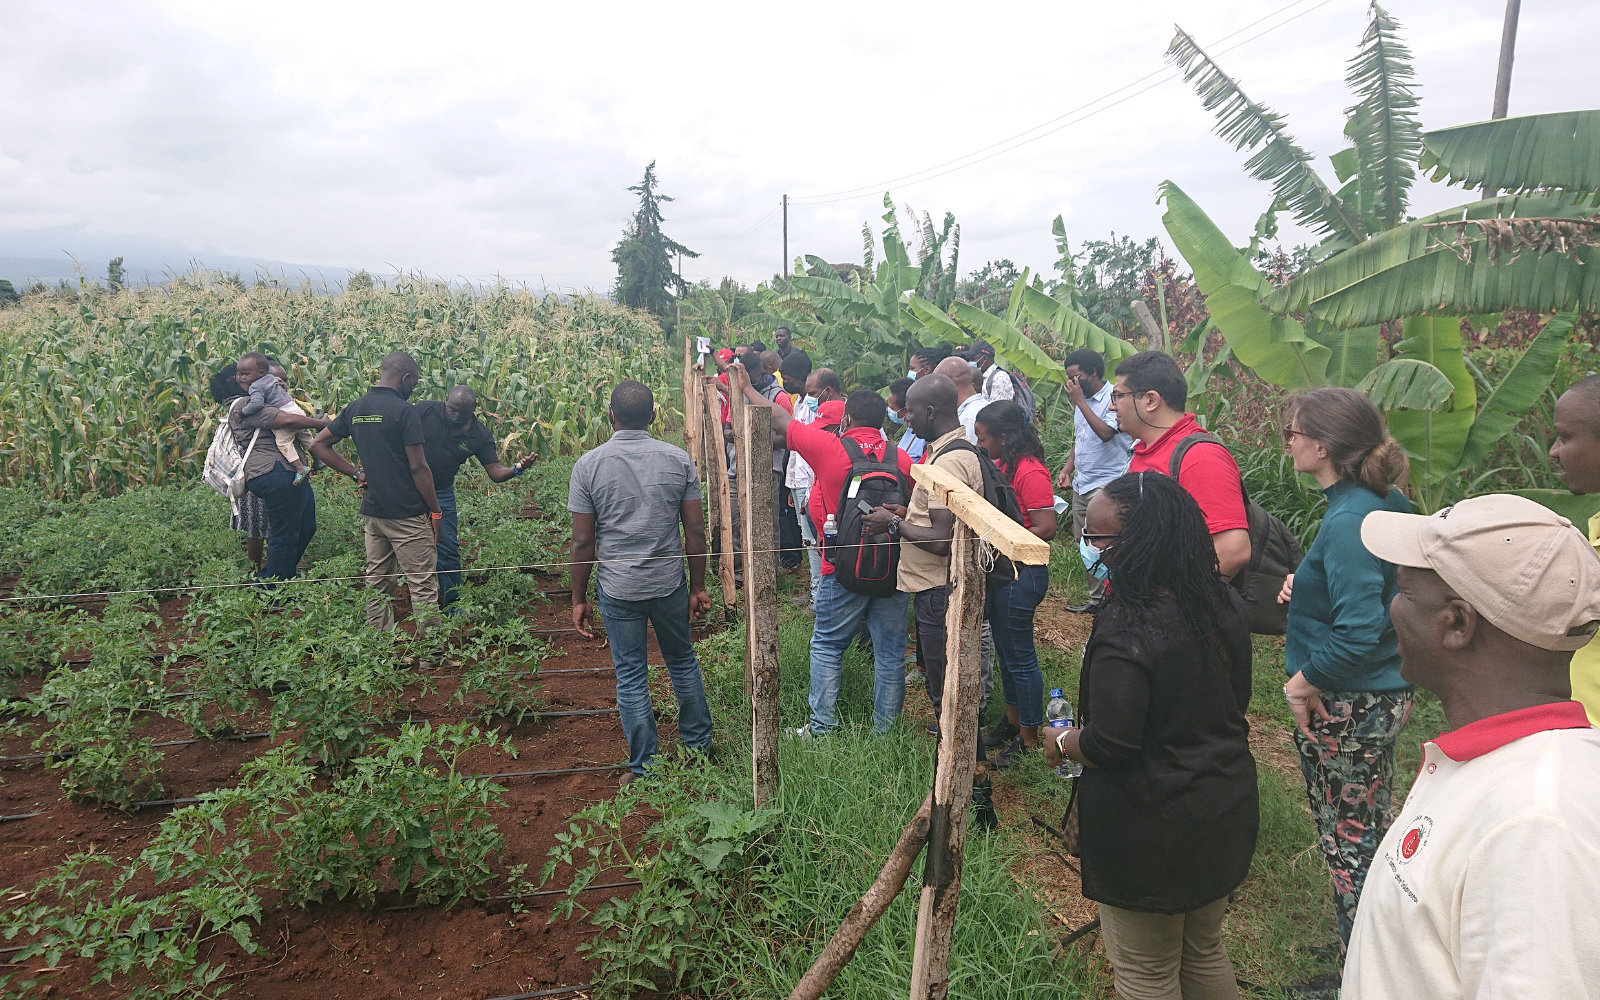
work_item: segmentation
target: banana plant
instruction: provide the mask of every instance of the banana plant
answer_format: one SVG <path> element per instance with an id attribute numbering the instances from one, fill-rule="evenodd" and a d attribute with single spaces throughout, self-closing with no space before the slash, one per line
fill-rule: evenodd
<path id="1" fill-rule="evenodd" d="M 1360 388 L 1389 413 L 1390 429 L 1412 455 L 1413 481 L 1424 487 L 1444 481 L 1480 461 L 1549 384 L 1572 321 L 1564 316 L 1550 321 L 1481 407 L 1461 347 L 1460 315 L 1493 314 L 1513 306 L 1548 312 L 1596 307 L 1600 300 L 1600 269 L 1588 266 L 1598 243 L 1592 211 L 1600 185 L 1600 111 L 1532 117 L 1422 133 L 1408 52 L 1399 38 L 1399 25 L 1374 2 L 1369 25 L 1345 78 L 1359 100 L 1348 112 L 1345 134 L 1351 146 L 1331 158 L 1339 190 L 1323 181 L 1279 114 L 1252 99 L 1180 28 L 1168 52 L 1218 119 L 1218 132 L 1239 150 L 1255 150 L 1245 169 L 1274 186 L 1275 201 L 1324 238 L 1311 271 L 1274 290 L 1194 202 L 1169 181 L 1162 186 L 1167 230 L 1193 269 L 1212 316 L 1237 358 L 1265 380 L 1292 390 L 1332 384 Z M 1433 180 L 1505 189 L 1508 193 L 1408 222 L 1404 211 L 1419 155 L 1421 170 L 1434 170 Z M 1379 365 L 1380 323 L 1403 320 L 1403 336 L 1389 360 Z"/>

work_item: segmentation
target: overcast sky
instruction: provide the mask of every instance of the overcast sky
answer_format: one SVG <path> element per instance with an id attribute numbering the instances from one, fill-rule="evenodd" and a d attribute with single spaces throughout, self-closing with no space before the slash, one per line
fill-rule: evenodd
<path id="1" fill-rule="evenodd" d="M 1367 11 L 1353 0 L 1145 0 L 1139 3 L 769 5 L 560 3 L 358 4 L 286 0 L 267 6 L 192 1 L 99 3 L 10 0 L 0 12 L 0 257 L 44 230 L 162 242 L 204 253 L 483 279 L 497 274 L 551 288 L 609 288 L 614 272 L 608 255 L 636 200 L 626 189 L 653 159 L 667 194 L 668 234 L 704 255 L 685 264 L 685 276 L 761 281 L 782 266 L 779 196 L 790 193 L 789 252 L 859 261 L 863 221 L 879 230 L 883 190 L 919 211 L 954 212 L 963 229 L 962 272 L 996 257 L 1047 269 L 1053 258 L 1050 219 L 1062 213 L 1074 243 L 1117 233 L 1160 235 L 1157 183 L 1177 181 L 1241 244 L 1271 193 L 1247 177 L 1193 94 L 1161 60 L 1175 21 L 1199 39 L 1255 99 L 1289 115 L 1292 130 L 1322 165 L 1342 144 L 1345 63 L 1357 50 Z M 1503 0 L 1395 0 L 1390 8 L 1415 53 L 1424 126 L 1441 127 L 1489 117 Z M 1522 9 L 1511 114 L 1600 107 L 1592 41 L 1600 35 L 1600 4 L 1590 0 L 1529 0 Z M 930 179 L 931 169 L 1050 121 L 1030 144 Z M 1419 181 L 1412 204 L 1418 212 L 1468 200 L 1457 190 Z"/>

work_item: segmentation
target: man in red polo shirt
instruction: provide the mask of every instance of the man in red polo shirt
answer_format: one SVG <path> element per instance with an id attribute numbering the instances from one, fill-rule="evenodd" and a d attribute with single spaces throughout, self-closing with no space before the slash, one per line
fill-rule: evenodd
<path id="1" fill-rule="evenodd" d="M 1145 351 L 1118 362 L 1111 402 L 1117 414 L 1119 429 L 1136 439 L 1128 472 L 1156 472 L 1169 475 L 1172 454 L 1185 437 L 1205 432 L 1193 414 L 1184 411 L 1187 400 L 1187 380 L 1176 362 L 1164 353 Z M 1195 442 L 1184 454 L 1177 479 L 1199 504 L 1211 532 L 1222 577 L 1230 581 L 1248 564 L 1251 552 L 1247 516 L 1239 467 L 1227 448 L 1214 442 Z"/>
<path id="2" fill-rule="evenodd" d="M 824 554 L 821 565 L 822 576 L 814 601 L 815 627 L 810 649 L 810 721 L 795 734 L 803 738 L 824 735 L 838 725 L 835 706 L 842 679 L 844 653 L 864 620 L 872 638 L 875 663 L 873 726 L 878 732 L 888 731 L 902 710 L 905 693 L 905 656 L 909 594 L 897 591 L 888 597 L 869 597 L 848 591 L 834 579 L 834 568 Z M 816 478 L 806 506 L 820 537 L 829 514 L 834 514 L 853 465 L 839 438 L 850 437 L 866 455 L 881 461 L 886 450 L 895 454 L 899 468 L 909 478 L 910 458 L 885 438 L 882 428 L 887 409 L 882 397 L 870 391 L 855 391 L 847 397 L 838 416 L 838 401 L 821 404 L 816 421 L 806 426 L 741 380 L 736 382 L 750 404 L 771 406 L 773 436 L 798 453 L 812 468 Z M 825 429 L 831 421 L 838 424 L 837 433 Z"/>

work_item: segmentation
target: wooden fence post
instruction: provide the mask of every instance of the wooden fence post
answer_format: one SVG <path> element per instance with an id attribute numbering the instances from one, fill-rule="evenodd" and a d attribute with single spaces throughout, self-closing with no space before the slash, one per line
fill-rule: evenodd
<path id="1" fill-rule="evenodd" d="M 691 337 L 684 335 L 683 400 L 685 447 L 702 479 L 705 475 L 704 460 L 702 452 L 703 440 L 701 429 L 704 409 L 700 401 L 700 381 L 694 372 Z"/>
<path id="2" fill-rule="evenodd" d="M 731 504 L 721 420 L 719 396 L 714 378 L 707 377 L 703 385 L 704 434 L 703 435 L 707 489 L 712 498 L 711 505 L 715 523 L 712 528 L 719 531 L 720 542 L 718 564 L 725 608 L 733 609 L 737 598 L 733 564 L 734 554 Z"/>
<path id="3" fill-rule="evenodd" d="M 771 532 L 760 528 L 773 522 L 771 410 L 767 406 L 742 405 L 735 411 L 741 428 L 738 459 L 742 480 L 739 498 L 743 526 L 745 616 L 747 637 L 747 687 L 752 706 L 753 746 L 753 794 L 755 808 L 770 806 L 776 799 L 779 779 L 778 748 L 779 737 L 779 655 L 776 576 L 776 555 L 770 542 Z"/>
<path id="4" fill-rule="evenodd" d="M 977 748 L 980 683 L 980 633 L 985 600 L 985 576 L 979 560 L 977 535 L 959 518 L 954 525 L 946 624 L 947 664 L 940 722 L 941 733 L 923 885 L 916 930 L 910 995 L 913 1000 L 943 1000 L 948 990 L 949 964 Z"/>

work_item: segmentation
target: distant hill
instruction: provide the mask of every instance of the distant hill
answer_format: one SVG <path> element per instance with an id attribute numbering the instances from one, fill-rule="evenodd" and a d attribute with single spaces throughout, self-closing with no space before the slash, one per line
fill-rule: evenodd
<path id="1" fill-rule="evenodd" d="M 10 280 L 20 293 L 36 281 L 52 286 L 62 279 L 76 285 L 80 272 L 87 281 L 104 283 L 108 260 L 121 255 L 127 284 L 158 284 L 196 268 L 240 274 L 246 283 L 275 279 L 295 288 L 308 281 L 315 287 L 341 285 L 357 268 L 296 263 L 266 258 L 192 250 L 176 242 L 136 237 L 102 236 L 64 227 L 59 229 L 0 232 L 0 278 Z"/>

